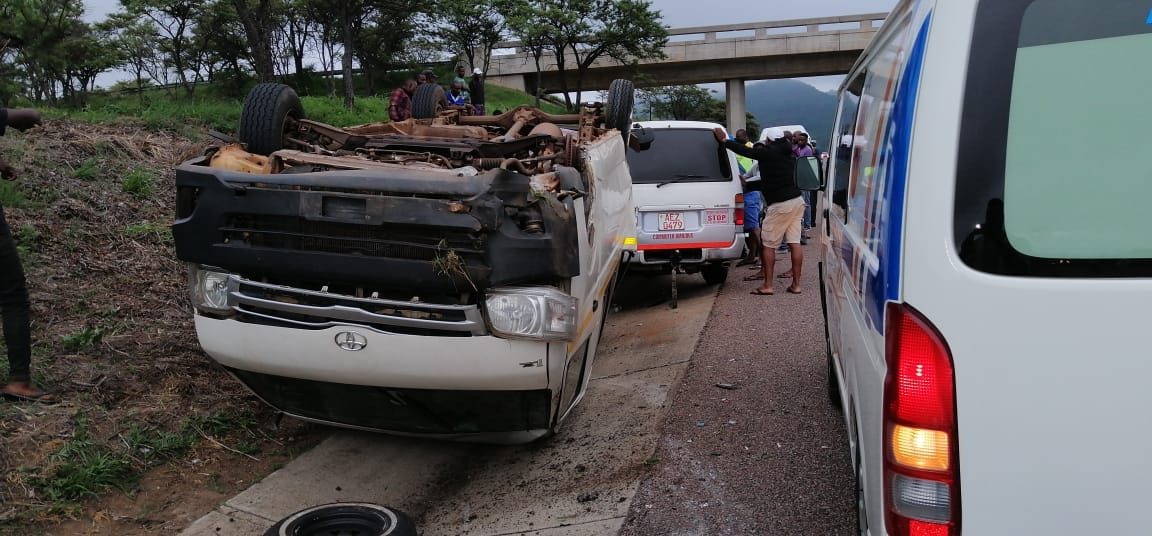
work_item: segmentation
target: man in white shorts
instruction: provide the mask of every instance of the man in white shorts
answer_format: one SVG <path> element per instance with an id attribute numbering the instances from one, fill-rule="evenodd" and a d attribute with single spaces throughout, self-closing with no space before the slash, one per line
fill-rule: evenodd
<path id="1" fill-rule="evenodd" d="M 803 259 L 803 252 L 801 248 L 802 218 L 805 206 L 801 192 L 795 183 L 794 174 L 795 164 L 791 141 L 781 135 L 774 136 L 770 133 L 771 142 L 764 146 L 747 147 L 736 142 L 729 140 L 722 129 L 717 128 L 714 132 L 717 141 L 736 154 L 756 159 L 760 169 L 762 199 L 765 209 L 761 224 L 763 283 L 751 294 L 762 295 L 774 294 L 773 284 L 776 249 L 781 243 L 788 243 L 792 263 L 791 274 L 792 284 L 786 288 L 789 293 L 801 294 L 800 282 Z"/>

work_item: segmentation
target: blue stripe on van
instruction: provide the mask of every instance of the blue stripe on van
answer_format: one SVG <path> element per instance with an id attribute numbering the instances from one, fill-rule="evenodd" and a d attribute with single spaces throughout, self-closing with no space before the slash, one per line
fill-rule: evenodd
<path id="1" fill-rule="evenodd" d="M 865 302 L 874 327 L 880 334 L 884 334 L 884 310 L 887 302 L 900 300 L 900 270 L 902 259 L 902 245 L 906 188 L 909 163 L 912 127 L 928 32 L 931 21 L 930 12 L 919 29 L 897 91 L 894 105 L 887 130 L 892 133 L 890 140 L 891 165 L 885 167 L 888 196 L 885 236 L 880 245 L 880 267 L 875 277 L 868 276 Z"/>

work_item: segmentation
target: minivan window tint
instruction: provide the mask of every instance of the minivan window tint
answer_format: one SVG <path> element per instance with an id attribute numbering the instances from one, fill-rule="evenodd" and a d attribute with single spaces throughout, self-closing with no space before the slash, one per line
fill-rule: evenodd
<path id="1" fill-rule="evenodd" d="M 1152 276 L 1152 242 L 1143 208 L 1152 197 L 1152 166 L 1145 154 L 1152 145 L 1152 62 L 1145 60 L 1152 56 L 1152 3 L 1147 0 L 983 0 L 978 11 L 964 105 L 956 190 L 955 232 L 962 259 L 972 267 L 993 273 L 1057 277 Z"/>
<path id="2" fill-rule="evenodd" d="M 712 182 L 733 180 L 727 150 L 717 143 L 712 130 L 696 128 L 687 129 L 669 128 L 648 128 L 655 138 L 646 150 L 628 149 L 626 157 L 632 177 L 632 182 L 638 184 L 674 182 Z"/>

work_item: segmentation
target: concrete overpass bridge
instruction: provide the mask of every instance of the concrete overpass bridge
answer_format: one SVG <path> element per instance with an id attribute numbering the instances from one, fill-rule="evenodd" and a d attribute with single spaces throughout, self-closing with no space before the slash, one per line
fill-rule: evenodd
<path id="1" fill-rule="evenodd" d="M 745 80 L 756 80 L 845 74 L 878 30 L 887 13 L 873 13 L 858 15 L 669 29 L 669 43 L 664 47 L 665 59 L 640 61 L 637 65 L 622 64 L 609 58 L 600 58 L 585 74 L 583 91 L 606 89 L 613 79 L 628 78 L 643 87 L 726 82 L 728 127 L 732 130 L 745 127 Z M 570 89 L 576 86 L 575 68 L 563 72 L 557 71 L 555 56 L 547 53 L 540 60 L 540 73 L 532 56 L 518 42 L 500 43 L 497 48 L 516 50 L 511 54 L 493 54 L 487 75 L 488 82 L 533 93 L 537 87 L 547 92 L 558 92 L 564 79 Z M 569 56 L 566 64 L 573 65 L 576 61 Z"/>

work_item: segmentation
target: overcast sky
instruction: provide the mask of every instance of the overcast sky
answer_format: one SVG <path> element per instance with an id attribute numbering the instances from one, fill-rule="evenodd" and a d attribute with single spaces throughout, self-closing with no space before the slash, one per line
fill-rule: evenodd
<path id="1" fill-rule="evenodd" d="M 832 16 L 888 12 L 898 0 L 714 0 L 652 0 L 652 6 L 660 11 L 665 25 L 674 28 L 709 25 L 731 24 Z M 103 20 L 108 13 L 119 10 L 118 0 L 85 0 L 86 19 L 90 21 Z M 805 80 L 823 90 L 834 88 L 838 83 L 839 76 Z"/>

